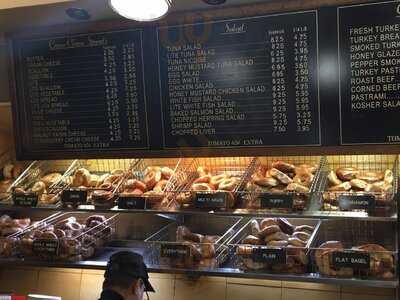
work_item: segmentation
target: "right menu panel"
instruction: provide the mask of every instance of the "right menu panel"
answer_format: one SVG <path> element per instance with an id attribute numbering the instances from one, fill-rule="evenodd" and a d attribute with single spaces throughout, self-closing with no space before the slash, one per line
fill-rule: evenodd
<path id="1" fill-rule="evenodd" d="M 184 25 L 157 28 L 158 40 L 161 103 L 163 111 L 164 148 L 234 147 L 320 145 L 320 131 L 318 85 L 318 62 L 317 11 L 305 12 Z"/>
<path id="2" fill-rule="evenodd" d="M 338 8 L 340 82 L 341 144 L 391 144 L 400 143 L 400 10 L 400 2 L 395 1 L 373 4 L 369 4 Z"/>

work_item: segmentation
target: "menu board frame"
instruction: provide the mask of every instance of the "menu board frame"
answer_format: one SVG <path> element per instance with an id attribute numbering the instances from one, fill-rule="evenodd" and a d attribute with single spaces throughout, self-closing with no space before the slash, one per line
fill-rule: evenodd
<path id="1" fill-rule="evenodd" d="M 148 128 L 150 148 L 146 150 L 105 150 L 65 151 L 55 152 L 51 151 L 33 152 L 22 149 L 21 145 L 25 138 L 23 104 L 17 96 L 17 89 L 20 85 L 16 68 L 20 62 L 14 58 L 12 43 L 9 43 L 9 73 L 13 120 L 17 159 L 21 160 L 95 158 L 119 158 L 134 157 L 138 158 L 212 156 L 219 157 L 232 156 L 287 155 L 297 155 L 301 153 L 309 155 L 355 154 L 387 153 L 398 154 L 398 144 L 381 144 L 345 145 L 341 144 L 340 137 L 338 70 L 338 37 L 337 26 L 332 26 L 337 20 L 337 11 L 339 7 L 355 6 L 347 0 L 339 0 L 330 6 L 320 5 L 313 3 L 290 3 L 277 13 L 276 6 L 269 3 L 263 3 L 233 7 L 222 7 L 217 9 L 192 12 L 175 12 L 158 21 L 146 23 L 139 23 L 132 21 L 120 20 L 97 21 L 81 23 L 69 23 L 43 27 L 19 29 L 6 35 L 7 40 L 12 42 L 32 38 L 49 38 L 59 35 L 74 34 L 86 34 L 104 32 L 141 29 L 144 33 L 144 61 L 156 61 L 158 57 L 156 42 L 156 27 L 181 26 L 187 24 L 203 23 L 210 21 L 215 22 L 248 18 L 254 18 L 288 14 L 295 14 L 311 11 L 317 11 L 318 39 L 318 82 L 319 120 L 321 144 L 314 146 L 295 146 L 291 147 L 266 145 L 262 146 L 206 148 L 163 148 L 162 131 L 160 123 L 161 117 L 159 101 L 159 82 L 149 82 L 148 78 L 154 79 L 159 76 L 152 74 L 160 72 L 158 66 L 146 64 L 145 68 Z M 370 5 L 375 3 L 366 3 Z"/>
<path id="2" fill-rule="evenodd" d="M 344 142 L 343 131 L 343 119 L 342 106 L 344 106 L 342 97 L 342 93 L 343 89 L 342 82 L 343 71 L 341 59 L 342 55 L 341 46 L 341 29 L 340 14 L 341 10 L 349 9 L 353 9 L 358 7 L 362 7 L 380 5 L 393 4 L 398 3 L 398 17 L 400 17 L 399 6 L 400 8 L 400 3 L 395 0 L 391 1 L 387 1 L 367 3 L 363 3 L 343 6 L 339 6 L 336 8 L 337 20 L 337 40 L 338 62 L 338 73 L 339 79 L 338 81 L 339 97 L 338 101 L 339 105 L 339 125 L 340 145 L 344 146 L 379 145 L 388 145 L 393 146 L 400 145 L 400 141 L 388 142 Z"/>
<path id="3" fill-rule="evenodd" d="M 160 30 L 164 29 L 180 27 L 185 27 L 197 25 L 212 24 L 236 21 L 241 21 L 276 17 L 283 16 L 296 15 L 310 13 L 314 13 L 315 27 L 315 36 L 312 37 L 316 39 L 316 68 L 315 72 L 316 80 L 316 86 L 317 116 L 318 120 L 314 126 L 319 126 L 316 128 L 318 131 L 318 142 L 314 144 L 299 144 L 293 145 L 289 144 L 285 145 L 251 145 L 252 148 L 268 148 L 291 147 L 305 147 L 322 146 L 321 108 L 320 97 L 320 72 L 319 37 L 318 9 L 310 9 L 308 10 L 298 11 L 267 14 L 237 18 L 223 19 L 219 19 L 214 21 L 179 24 L 168 26 L 157 26 L 156 30 L 157 36 L 157 52 L 159 80 L 159 93 L 161 110 L 162 126 L 163 149 L 168 150 L 177 150 L 181 149 L 192 150 L 208 148 L 206 149 L 246 149 L 251 148 L 248 146 L 212 146 L 206 145 L 182 147 L 171 147 L 166 145 L 165 126 L 165 121 L 163 107 L 163 94 L 161 80 L 162 76 L 161 72 L 160 41 Z"/>

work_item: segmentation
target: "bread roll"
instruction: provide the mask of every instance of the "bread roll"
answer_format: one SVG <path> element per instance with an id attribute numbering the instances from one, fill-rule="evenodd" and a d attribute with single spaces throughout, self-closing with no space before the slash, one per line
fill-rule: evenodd
<path id="1" fill-rule="evenodd" d="M 357 168 L 351 167 L 342 167 L 344 168 L 339 168 L 336 170 L 336 174 L 339 179 L 345 181 L 349 181 L 356 178 L 357 176 L 360 172 Z"/>
<path id="2" fill-rule="evenodd" d="M 293 164 L 288 163 L 281 161 L 277 161 L 272 163 L 272 168 L 274 168 L 282 172 L 287 173 L 294 173 L 296 168 Z"/>
<path id="3" fill-rule="evenodd" d="M 279 181 L 283 184 L 287 185 L 293 182 L 293 181 L 289 176 L 275 168 L 272 168 L 270 171 L 271 176 L 278 180 Z"/>
<path id="4" fill-rule="evenodd" d="M 329 172 L 327 179 L 328 177 L 328 181 L 331 186 L 336 186 L 342 184 L 342 181 L 339 179 L 334 171 L 330 171 L 330 174 Z"/>

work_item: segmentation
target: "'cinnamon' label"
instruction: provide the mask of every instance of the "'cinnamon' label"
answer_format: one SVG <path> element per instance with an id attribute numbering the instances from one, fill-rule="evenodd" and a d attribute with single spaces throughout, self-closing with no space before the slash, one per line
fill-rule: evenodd
<path id="1" fill-rule="evenodd" d="M 372 211 L 375 207 L 375 197 L 372 195 L 339 195 L 338 199 L 339 205 L 340 210 L 347 211 L 356 210 L 360 210 Z"/>

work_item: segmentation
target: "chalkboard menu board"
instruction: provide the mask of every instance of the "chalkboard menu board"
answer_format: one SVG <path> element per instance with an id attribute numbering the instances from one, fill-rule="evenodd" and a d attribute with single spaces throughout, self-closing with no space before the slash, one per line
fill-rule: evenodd
<path id="1" fill-rule="evenodd" d="M 341 131 L 341 144 L 383 144 L 400 143 L 400 124 L 399 120 L 400 112 L 400 5 L 398 1 L 380 3 L 338 8 L 339 44 Z"/>
<path id="2" fill-rule="evenodd" d="M 160 92 L 163 118 L 164 148 L 207 147 L 238 147 L 316 145 L 320 144 L 320 132 L 318 82 L 318 62 L 317 11 L 304 12 L 194 24 L 163 27 L 157 29 L 160 80 Z"/>
<path id="3" fill-rule="evenodd" d="M 127 30 L 123 31 L 78 35 L 29 40 L 19 40 L 14 43 L 14 51 L 17 55 L 17 81 L 21 84 L 17 87 L 19 118 L 19 131 L 23 137 L 22 146 L 24 152 L 33 153 L 42 151 L 49 152 L 61 152 L 106 149 L 139 149 L 148 148 L 149 143 L 148 139 L 145 94 L 142 30 Z"/>

